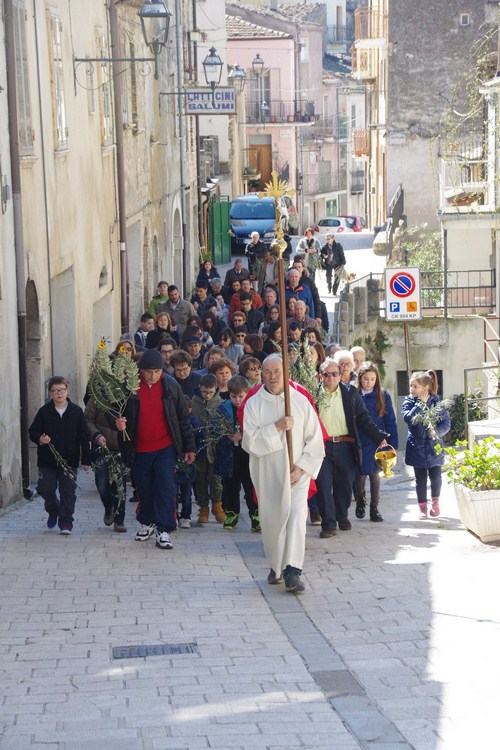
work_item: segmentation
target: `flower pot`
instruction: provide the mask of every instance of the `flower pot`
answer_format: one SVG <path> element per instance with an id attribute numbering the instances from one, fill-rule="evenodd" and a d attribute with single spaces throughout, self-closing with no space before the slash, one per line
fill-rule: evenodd
<path id="1" fill-rule="evenodd" d="M 456 483 L 454 486 L 460 518 L 465 527 L 475 534 L 484 542 L 500 541 L 500 490 L 473 491 L 462 485 Z"/>

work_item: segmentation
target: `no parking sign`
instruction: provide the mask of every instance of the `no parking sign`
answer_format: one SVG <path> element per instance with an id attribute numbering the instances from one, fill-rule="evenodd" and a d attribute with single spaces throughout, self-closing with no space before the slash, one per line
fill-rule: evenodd
<path id="1" fill-rule="evenodd" d="M 420 283 L 420 270 L 418 267 L 404 268 L 393 268 L 385 268 L 386 312 L 386 320 L 417 320 L 421 318 Z"/>

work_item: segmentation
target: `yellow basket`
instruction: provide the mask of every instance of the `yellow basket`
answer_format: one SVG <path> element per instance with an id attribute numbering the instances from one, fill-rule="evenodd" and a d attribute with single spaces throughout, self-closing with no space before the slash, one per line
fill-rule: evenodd
<path id="1" fill-rule="evenodd" d="M 387 445 L 386 448 L 376 451 L 374 456 L 376 464 L 382 471 L 383 476 L 387 478 L 395 476 L 391 469 L 397 464 L 397 452 L 391 445 Z"/>

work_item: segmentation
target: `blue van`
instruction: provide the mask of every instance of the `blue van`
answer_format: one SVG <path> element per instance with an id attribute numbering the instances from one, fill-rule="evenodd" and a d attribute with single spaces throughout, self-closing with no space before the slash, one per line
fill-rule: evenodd
<path id="1" fill-rule="evenodd" d="M 231 242 L 231 247 L 234 252 L 244 252 L 246 246 L 250 240 L 250 236 L 253 231 L 259 232 L 260 238 L 266 246 L 270 245 L 276 236 L 275 226 L 276 220 L 275 201 L 272 197 L 259 198 L 256 193 L 233 198 L 230 207 Z"/>

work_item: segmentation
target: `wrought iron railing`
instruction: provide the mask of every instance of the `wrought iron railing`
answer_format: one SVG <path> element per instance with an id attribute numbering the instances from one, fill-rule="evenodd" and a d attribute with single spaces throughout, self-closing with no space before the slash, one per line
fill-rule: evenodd
<path id="1" fill-rule="evenodd" d="M 378 39 L 386 37 L 387 31 L 387 18 L 384 14 L 381 9 L 359 8 L 355 10 L 354 18 L 355 22 L 354 31 L 355 40 Z"/>
<path id="2" fill-rule="evenodd" d="M 329 44 L 342 43 L 352 43 L 354 40 L 354 26 L 335 26 L 331 25 L 327 27 L 327 41 Z"/>
<path id="3" fill-rule="evenodd" d="M 269 100 L 263 98 L 260 100 L 251 99 L 246 101 L 246 124 L 298 122 L 310 122 L 314 123 L 318 118 L 315 112 L 314 102 L 302 102 L 294 100 L 277 100 L 273 99 Z"/>
<path id="4" fill-rule="evenodd" d="M 347 140 L 349 133 L 349 124 L 347 116 L 339 116 L 333 117 L 320 117 L 314 120 L 312 127 L 303 130 L 303 141 L 311 140 L 324 139 Z"/>
<path id="5" fill-rule="evenodd" d="M 323 174 L 303 174 L 303 190 L 305 195 L 311 195 L 346 190 L 346 172 L 342 170 L 338 172 Z"/>

